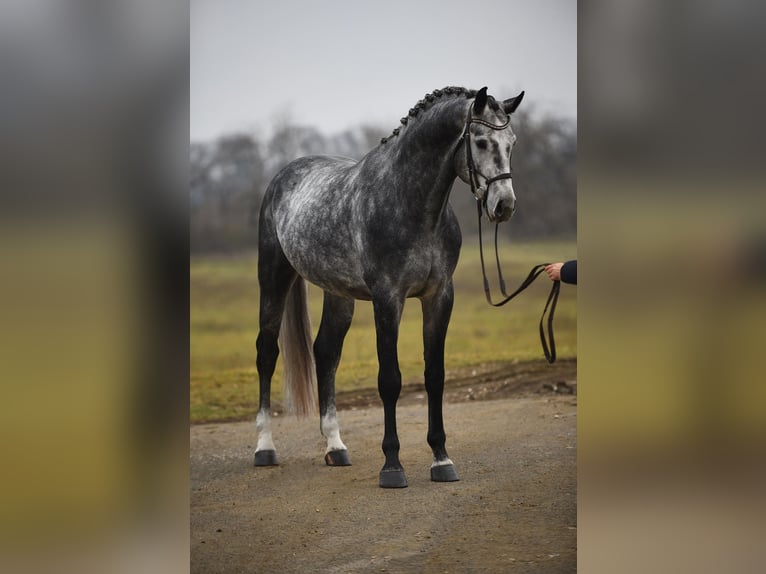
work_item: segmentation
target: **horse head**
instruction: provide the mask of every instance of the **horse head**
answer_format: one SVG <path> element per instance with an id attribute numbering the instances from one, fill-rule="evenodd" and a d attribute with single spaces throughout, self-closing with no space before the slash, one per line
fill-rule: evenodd
<path id="1" fill-rule="evenodd" d="M 516 198 L 512 184 L 511 155 L 516 139 L 510 124 L 510 117 L 520 104 L 524 95 L 523 91 L 515 97 L 499 102 L 487 94 L 487 87 L 478 91 L 469 109 L 462 139 L 455 156 L 457 174 L 464 181 L 470 184 L 474 195 L 483 202 L 489 221 L 498 222 L 509 220 L 516 208 Z"/>

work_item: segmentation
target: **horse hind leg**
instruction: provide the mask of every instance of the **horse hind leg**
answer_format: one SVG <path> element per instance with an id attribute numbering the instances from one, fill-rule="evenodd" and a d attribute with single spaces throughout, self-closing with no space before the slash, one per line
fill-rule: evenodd
<path id="1" fill-rule="evenodd" d="M 287 295 L 296 277 L 296 273 L 287 261 L 279 245 L 262 245 L 259 249 L 258 273 L 260 288 L 260 301 L 259 332 L 256 343 L 257 353 L 257 368 L 259 380 L 259 409 L 256 419 L 256 428 L 258 432 L 258 441 L 255 452 L 254 461 L 255 466 L 273 466 L 278 464 L 275 447 L 273 442 L 271 422 L 270 401 L 271 382 L 279 353 L 278 339 Z"/>
<path id="2" fill-rule="evenodd" d="M 343 342 L 351 323 L 354 310 L 354 299 L 342 297 L 325 292 L 322 317 L 319 330 L 314 345 L 314 353 L 316 364 L 320 413 L 320 429 L 327 442 L 325 461 L 328 466 L 350 466 L 351 462 L 346 445 L 341 441 L 335 401 L 335 375 L 340 359 Z"/>
<path id="3" fill-rule="evenodd" d="M 429 298 L 422 300 L 425 371 L 425 384 L 428 396 L 428 429 L 427 440 L 432 449 L 434 458 L 430 471 L 432 481 L 441 482 L 451 482 L 459 480 L 455 467 L 446 450 L 446 434 L 444 430 L 442 407 L 445 374 L 444 363 L 445 340 L 453 303 L 453 289 L 451 282 Z"/>
<path id="4" fill-rule="evenodd" d="M 272 433 L 270 405 L 270 398 L 271 382 L 279 352 L 278 341 L 279 326 L 273 327 L 273 318 L 261 322 L 261 328 L 256 342 L 257 354 L 257 368 L 259 379 L 259 409 L 256 418 L 256 427 L 258 434 L 258 441 L 255 451 L 254 462 L 255 466 L 274 466 L 278 464 Z M 261 306 L 261 312 L 264 313 L 264 305 L 262 301 Z M 266 308 L 275 304 L 268 302 Z M 261 300 L 265 299 L 262 293 Z"/>

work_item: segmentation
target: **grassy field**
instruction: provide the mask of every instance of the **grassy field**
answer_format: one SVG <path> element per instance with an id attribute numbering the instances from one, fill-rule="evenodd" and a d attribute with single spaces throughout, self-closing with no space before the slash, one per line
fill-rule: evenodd
<path id="1" fill-rule="evenodd" d="M 255 416 L 258 398 L 255 347 L 258 328 L 257 252 L 234 256 L 193 257 L 190 264 L 190 350 L 191 354 L 190 413 L 192 423 L 239 419 Z M 455 277 L 455 301 L 446 350 L 446 370 L 489 362 L 536 359 L 544 360 L 538 333 L 538 322 L 551 284 L 544 276 L 518 298 L 501 308 L 489 307 L 484 297 L 476 242 L 466 237 Z M 357 300 L 354 320 L 346 339 L 336 382 L 336 389 L 374 388 L 377 384 L 377 365 L 372 303 Z M 548 243 L 501 245 L 508 289 L 515 288 L 533 265 L 545 261 L 564 260 L 576 257 L 576 243 Z M 423 371 L 420 304 L 416 299 L 409 299 L 405 307 L 400 330 L 399 353 L 401 370 L 405 383 L 421 380 Z M 576 287 L 563 286 L 556 314 L 555 329 L 558 356 L 565 357 L 576 356 Z M 311 316 L 315 335 L 321 314 L 322 290 L 310 285 L 309 290 Z M 281 366 L 278 362 L 272 392 L 273 401 L 282 401 Z"/>

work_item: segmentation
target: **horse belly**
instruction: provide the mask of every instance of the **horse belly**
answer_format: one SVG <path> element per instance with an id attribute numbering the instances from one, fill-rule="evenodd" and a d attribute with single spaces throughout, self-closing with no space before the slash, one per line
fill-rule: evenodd
<path id="1" fill-rule="evenodd" d="M 297 273 L 310 282 L 333 294 L 363 299 L 370 299 L 370 293 L 362 275 L 361 263 L 351 247 L 350 240 L 345 238 L 339 229 L 335 228 L 336 233 L 312 233 L 310 227 L 299 230 L 286 229 L 280 238 L 285 255 Z"/>
<path id="2" fill-rule="evenodd" d="M 294 266 L 299 274 L 310 282 L 327 291 L 336 295 L 368 300 L 372 298 L 369 289 L 361 276 L 361 271 L 341 258 L 321 254 L 317 254 L 316 258 L 310 262 L 302 261 Z"/>

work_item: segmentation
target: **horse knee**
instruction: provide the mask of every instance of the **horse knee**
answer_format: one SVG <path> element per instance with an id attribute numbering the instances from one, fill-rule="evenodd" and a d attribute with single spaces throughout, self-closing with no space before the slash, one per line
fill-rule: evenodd
<path id="1" fill-rule="evenodd" d="M 398 398 L 401 390 L 401 373 L 398 365 L 391 368 L 380 368 L 378 375 L 378 386 L 379 394 L 384 403 L 388 399 L 395 402 Z"/>
<path id="2" fill-rule="evenodd" d="M 445 370 L 443 365 L 435 365 L 426 367 L 424 375 L 426 389 L 429 393 L 434 392 L 442 393 L 443 392 L 445 376 Z"/>

